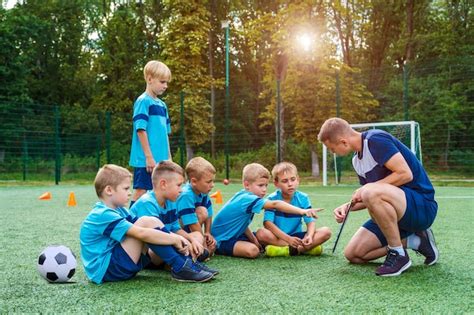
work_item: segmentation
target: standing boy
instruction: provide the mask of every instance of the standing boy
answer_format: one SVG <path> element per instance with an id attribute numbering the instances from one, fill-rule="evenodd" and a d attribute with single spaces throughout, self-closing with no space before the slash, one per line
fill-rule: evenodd
<path id="1" fill-rule="evenodd" d="M 315 209 L 302 209 L 289 204 L 280 200 L 269 200 L 264 197 L 266 193 L 270 175 L 269 171 L 263 166 L 257 163 L 253 163 L 245 166 L 243 170 L 243 183 L 244 189 L 234 195 L 223 207 L 219 213 L 215 217 L 211 232 L 215 237 L 217 245 L 216 253 L 229 256 L 249 258 L 257 258 L 262 249 L 261 245 L 256 237 L 249 227 L 254 215 L 260 213 L 262 208 L 269 209 L 276 209 L 285 213 L 317 217 Z"/>
<path id="2" fill-rule="evenodd" d="M 289 214 L 273 209 L 266 209 L 264 216 L 264 228 L 257 230 L 257 238 L 262 245 L 267 245 L 265 249 L 267 256 L 285 256 L 296 255 L 302 253 L 312 255 L 321 255 L 322 251 L 322 244 L 331 237 L 331 230 L 327 227 L 315 228 L 315 222 L 314 218 L 300 216 L 302 215 Z M 296 207 L 304 209 L 308 209 L 312 208 L 308 195 L 302 192 L 298 191 L 299 179 L 296 166 L 288 162 L 282 162 L 275 165 L 272 171 L 272 175 L 275 185 L 278 189 L 267 198 L 270 200 L 282 200 Z M 302 226 L 302 218 L 306 224 L 308 230 L 303 233 Z"/>
<path id="3" fill-rule="evenodd" d="M 364 263 L 386 255 L 385 263 L 376 269 L 376 275 L 383 276 L 396 276 L 400 274 L 411 266 L 411 261 L 404 247 L 410 248 L 425 256 L 425 265 L 432 265 L 436 263 L 439 255 L 431 228 L 437 213 L 438 206 L 434 198 L 434 189 L 423 167 L 414 154 L 400 141 L 385 131 L 375 129 L 360 133 L 352 129 L 348 122 L 339 118 L 330 118 L 322 126 L 317 139 L 323 143 L 334 153 L 342 156 L 355 152 L 352 162 L 362 187 L 353 192 L 352 201 L 356 203 L 351 210 L 361 210 L 367 208 L 371 219 L 364 224 L 354 235 L 345 250 L 345 256 L 351 263 Z M 335 217 L 337 222 L 342 222 L 348 209 L 348 204 L 344 204 L 334 210 Z"/>
<path id="4" fill-rule="evenodd" d="M 216 243 L 214 238 L 211 234 L 212 220 L 213 212 L 212 203 L 208 194 L 214 186 L 214 182 L 216 171 L 213 165 L 202 157 L 195 157 L 189 161 L 185 168 L 188 181 L 178 199 L 177 204 L 178 215 L 184 230 L 201 235 L 202 244 L 205 248 L 203 255 L 197 258 L 202 262 L 214 253 Z"/>
<path id="5" fill-rule="evenodd" d="M 149 216 L 158 217 L 169 231 L 182 236 L 190 242 L 190 251 L 194 260 L 202 255 L 204 250 L 202 243 L 203 241 L 202 234 L 198 232 L 193 232 L 189 233 L 183 230 L 179 224 L 175 201 L 181 193 L 181 186 L 184 181 L 184 170 L 176 163 L 169 161 L 162 161 L 155 166 L 152 175 L 153 190 L 149 191 L 138 200 L 134 204 L 130 210 L 131 214 L 138 217 Z M 218 272 L 209 268 L 202 264 L 198 264 L 203 269 L 216 275 Z M 179 184 L 179 189 L 175 190 L 174 184 Z M 169 193 L 171 187 L 171 193 Z"/>
<path id="6" fill-rule="evenodd" d="M 87 277 L 95 283 L 127 280 L 133 277 L 151 261 L 164 261 L 171 266 L 171 272 L 172 278 L 178 281 L 193 282 L 203 282 L 211 279 L 213 274 L 204 270 L 200 266 L 195 264 L 189 256 L 189 242 L 181 236 L 168 231 L 160 220 L 155 217 L 144 217 L 138 218 L 132 215 L 124 208 L 130 196 L 130 185 L 131 175 L 129 171 L 121 167 L 110 164 L 101 168 L 98 172 L 94 182 L 97 195 L 100 200 L 88 215 L 82 224 L 80 231 L 81 257 Z M 177 180 L 170 180 L 166 192 L 167 199 L 178 196 L 181 183 Z M 173 172 L 170 170 L 163 171 L 168 174 Z"/>
<path id="7" fill-rule="evenodd" d="M 134 192 L 130 206 L 148 190 L 152 190 L 151 174 L 156 164 L 161 161 L 171 159 L 168 134 L 171 132 L 170 121 L 167 105 L 157 97 L 161 95 L 166 91 L 168 83 L 171 79 L 171 73 L 168 67 L 161 62 L 154 60 L 148 62 L 144 68 L 144 76 L 146 83 L 146 91 L 138 97 L 134 104 L 133 119 L 133 128 L 132 141 L 129 166 L 134 167 L 133 186 Z"/>

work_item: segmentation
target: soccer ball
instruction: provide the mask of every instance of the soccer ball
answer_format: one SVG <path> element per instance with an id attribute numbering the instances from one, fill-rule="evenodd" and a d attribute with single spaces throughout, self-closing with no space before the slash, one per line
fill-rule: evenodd
<path id="1" fill-rule="evenodd" d="M 37 269 L 41 276 L 50 282 L 60 283 L 69 281 L 75 273 L 77 264 L 75 255 L 68 247 L 61 245 L 54 246 L 49 246 L 42 251 L 38 259 Z"/>

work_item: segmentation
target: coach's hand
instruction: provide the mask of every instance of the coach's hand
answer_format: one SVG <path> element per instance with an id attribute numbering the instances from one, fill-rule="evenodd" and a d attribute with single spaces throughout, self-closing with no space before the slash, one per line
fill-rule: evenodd
<path id="1" fill-rule="evenodd" d="M 335 219 L 338 223 L 342 223 L 345 217 L 350 204 L 351 203 L 346 203 L 334 209 L 334 215 Z"/>

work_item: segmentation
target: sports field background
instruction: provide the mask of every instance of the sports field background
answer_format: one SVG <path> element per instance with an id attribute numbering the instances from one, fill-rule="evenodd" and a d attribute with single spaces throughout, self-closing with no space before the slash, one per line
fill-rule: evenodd
<path id="1" fill-rule="evenodd" d="M 92 313 L 107 312 L 212 313 L 298 313 L 302 312 L 333 313 L 415 312 L 420 313 L 474 313 L 473 223 L 474 219 L 474 187 L 436 187 L 439 212 L 433 227 L 441 254 L 439 263 L 432 267 L 424 267 L 422 258 L 409 251 L 413 266 L 400 277 L 382 278 L 374 276 L 375 263 L 363 266 L 351 265 L 343 258 L 342 249 L 352 235 L 368 216 L 365 211 L 355 212 L 349 219 L 336 254 L 330 253 L 339 227 L 332 218 L 332 209 L 349 199 L 355 187 L 326 187 L 303 185 L 299 188 L 310 195 L 314 207 L 325 207 L 316 226 L 330 226 L 334 235 L 324 247 L 322 257 L 263 258 L 251 260 L 214 256 L 209 265 L 220 270 L 221 274 L 211 282 L 202 284 L 189 284 L 174 282 L 167 271 L 144 271 L 131 281 L 94 285 L 87 280 L 80 262 L 72 284 L 49 284 L 39 276 L 36 270 L 37 257 L 43 248 L 52 244 L 63 244 L 70 247 L 79 258 L 79 229 L 82 221 L 97 200 L 92 185 L 62 185 L 58 186 L 26 186 L 0 187 L 0 211 L 2 219 L 0 257 L 0 313 L 21 312 L 88 312 Z M 217 184 L 214 190 L 223 190 L 224 202 L 242 187 L 236 183 L 226 186 Z M 71 191 L 75 193 L 78 207 L 66 207 L 68 195 Z M 38 201 L 38 196 L 49 190 L 54 198 L 49 201 Z M 262 215 L 257 215 L 251 226 L 254 230 L 262 225 Z"/>

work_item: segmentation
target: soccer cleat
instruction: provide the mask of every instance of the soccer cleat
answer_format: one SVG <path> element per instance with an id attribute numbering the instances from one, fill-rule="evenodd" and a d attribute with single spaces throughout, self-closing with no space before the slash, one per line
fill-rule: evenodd
<path id="1" fill-rule="evenodd" d="M 439 257 L 439 252 L 435 240 L 433 232 L 430 227 L 426 230 L 414 233 L 420 238 L 420 243 L 419 248 L 415 251 L 426 257 L 425 258 L 424 264 L 429 265 L 429 266 L 434 265 L 437 261 Z"/>
<path id="2" fill-rule="evenodd" d="M 171 275 L 174 280 L 182 282 L 205 282 L 213 278 L 213 274 L 200 268 L 193 263 L 192 259 L 188 258 L 185 262 L 184 266 L 177 272 L 171 269 Z"/>
<path id="3" fill-rule="evenodd" d="M 203 262 L 209 259 L 210 257 L 210 252 L 205 248 L 204 247 L 203 253 L 199 256 L 197 257 L 197 261 L 199 262 Z"/>
<path id="4" fill-rule="evenodd" d="M 209 272 L 215 276 L 219 274 L 219 271 L 217 269 L 213 269 L 209 267 L 203 263 L 198 262 L 194 262 L 195 265 L 202 270 Z"/>
<path id="5" fill-rule="evenodd" d="M 322 245 L 319 245 L 315 247 L 308 251 L 304 252 L 304 254 L 308 255 L 319 256 L 321 255 L 323 250 Z"/>
<path id="6" fill-rule="evenodd" d="M 400 255 L 397 251 L 389 249 L 385 260 L 383 264 L 376 269 L 376 275 L 381 276 L 397 276 L 406 270 L 411 266 L 411 261 L 405 249 L 405 256 Z"/>

